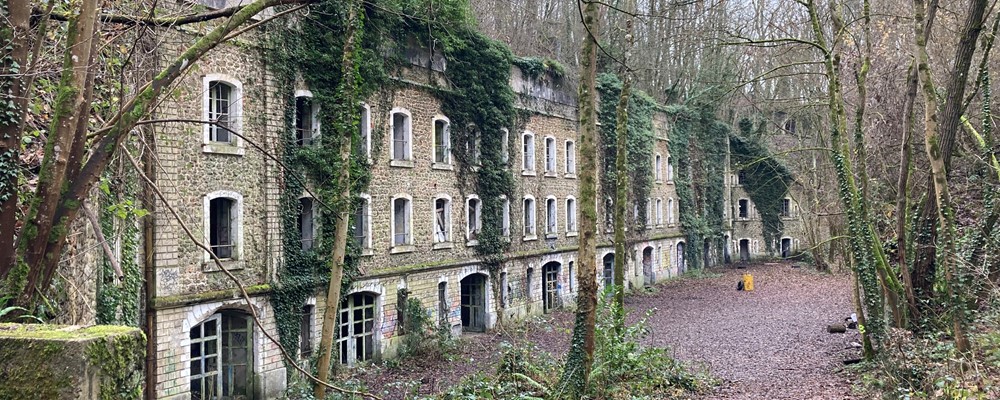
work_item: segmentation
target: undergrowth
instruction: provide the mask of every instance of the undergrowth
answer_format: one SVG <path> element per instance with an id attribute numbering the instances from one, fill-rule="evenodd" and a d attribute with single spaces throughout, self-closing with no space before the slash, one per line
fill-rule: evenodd
<path id="1" fill-rule="evenodd" d="M 651 311 L 644 318 L 618 333 L 614 330 L 614 303 L 602 300 L 598 321 L 594 365 L 585 399 L 644 399 L 689 398 L 708 389 L 712 382 L 705 374 L 689 372 L 684 365 L 669 355 L 669 349 L 643 346 L 641 342 L 649 333 L 647 321 Z M 466 378 L 459 384 L 439 397 L 444 400 L 487 399 L 560 399 L 562 394 L 558 385 L 562 363 L 551 355 L 539 350 L 531 342 L 515 346 L 506 343 L 501 346 L 501 359 L 495 373 L 481 373 Z"/>
<path id="2" fill-rule="evenodd" d="M 982 399 L 1000 399 L 1000 312 L 980 319 L 969 332 L 973 352 L 963 359 L 957 352 L 953 342 L 945 333 L 933 331 L 917 337 L 908 331 L 894 330 L 890 333 L 885 350 L 873 361 L 861 364 L 856 368 L 861 378 L 858 390 L 871 397 L 889 399 L 947 399 L 951 400 Z"/>

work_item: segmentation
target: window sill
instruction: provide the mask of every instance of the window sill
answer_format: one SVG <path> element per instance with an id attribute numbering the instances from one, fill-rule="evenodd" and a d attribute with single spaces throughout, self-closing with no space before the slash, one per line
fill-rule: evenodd
<path id="1" fill-rule="evenodd" d="M 226 143 L 218 142 L 210 142 L 208 143 L 203 143 L 202 148 L 203 153 L 242 156 L 246 153 L 243 147 Z"/>
<path id="2" fill-rule="evenodd" d="M 666 182 L 666 184 L 671 185 L 675 184 L 674 183 L 674 180 L 670 179 L 669 178 Z"/>
<path id="3" fill-rule="evenodd" d="M 453 243 L 451 242 L 439 242 L 437 243 L 433 243 L 432 246 L 432 250 L 448 249 L 452 249 L 453 247 Z"/>
<path id="4" fill-rule="evenodd" d="M 412 160 L 390 160 L 390 167 L 409 168 L 414 168 L 414 161 Z"/>
<path id="5" fill-rule="evenodd" d="M 676 226 L 676 224 L 674 223 L 669 223 L 668 226 L 670 228 L 672 228 Z"/>
<path id="6" fill-rule="evenodd" d="M 440 170 L 453 171 L 453 168 L 454 169 L 452 164 L 446 163 L 435 162 L 431 164 L 431 169 L 436 170 Z"/>
<path id="7" fill-rule="evenodd" d="M 220 259 L 222 265 L 225 269 L 229 271 L 240 270 L 244 268 L 244 264 L 243 260 L 239 260 L 229 258 L 225 259 Z M 202 268 L 203 272 L 217 272 L 222 271 L 211 258 L 210 260 L 205 261 Z"/>
<path id="8" fill-rule="evenodd" d="M 554 232 L 549 232 L 551 233 L 546 233 L 545 238 L 548 239 L 556 239 L 558 238 L 558 234 Z"/>
<path id="9" fill-rule="evenodd" d="M 525 235 L 523 238 L 524 243 L 525 242 L 538 240 L 537 239 L 537 235 L 533 234 L 529 235 Z"/>
<path id="10" fill-rule="evenodd" d="M 577 177 L 575 173 L 565 173 L 564 176 L 564 178 L 571 179 L 576 179 Z"/>
<path id="11" fill-rule="evenodd" d="M 415 246 L 411 244 L 405 245 L 397 245 L 393 246 L 390 250 L 390 254 L 410 253 L 415 251 Z"/>
<path id="12" fill-rule="evenodd" d="M 578 236 L 578 232 L 576 231 L 570 231 L 566 233 L 566 237 L 574 237 Z"/>
<path id="13" fill-rule="evenodd" d="M 535 171 L 531 170 L 522 170 L 521 175 L 524 176 L 536 176 L 536 175 Z"/>
<path id="14" fill-rule="evenodd" d="M 479 244 L 478 240 L 468 240 L 466 244 L 467 247 L 471 247 L 478 246 Z"/>
<path id="15" fill-rule="evenodd" d="M 374 254 L 374 250 L 371 248 L 366 248 L 361 250 L 361 256 L 373 256 Z"/>
<path id="16" fill-rule="evenodd" d="M 558 174 L 556 172 L 550 171 L 544 173 L 544 177 L 550 178 L 554 178 L 558 177 Z"/>

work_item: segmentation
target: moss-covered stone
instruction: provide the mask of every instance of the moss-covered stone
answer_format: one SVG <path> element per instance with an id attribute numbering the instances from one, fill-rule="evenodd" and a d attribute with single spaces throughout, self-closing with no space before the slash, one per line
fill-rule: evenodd
<path id="1" fill-rule="evenodd" d="M 141 331 L 135 328 L 114 326 L 93 326 L 89 327 L 31 324 L 0 324 L 0 358 L 3 362 L 0 366 L 0 399 L 131 399 L 141 397 L 142 390 L 145 338 Z"/>

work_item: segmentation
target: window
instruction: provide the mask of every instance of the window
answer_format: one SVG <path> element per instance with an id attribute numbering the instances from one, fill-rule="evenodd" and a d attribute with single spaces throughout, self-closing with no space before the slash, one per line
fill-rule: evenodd
<path id="1" fill-rule="evenodd" d="M 746 177 L 745 173 L 746 172 L 742 169 L 738 171 L 737 180 L 737 185 L 744 185 Z"/>
<path id="2" fill-rule="evenodd" d="M 506 308 L 507 306 L 507 301 L 508 297 L 507 290 L 508 285 L 507 280 L 507 272 L 500 272 L 500 285 L 501 285 L 499 293 L 500 297 L 500 303 L 501 307 Z"/>
<path id="3" fill-rule="evenodd" d="M 646 210 L 645 227 L 649 227 L 653 226 L 654 219 L 653 206 L 654 203 L 652 198 L 647 198 L 645 210 Z"/>
<path id="4" fill-rule="evenodd" d="M 556 150 L 555 139 L 551 137 L 545 137 L 545 171 L 547 174 L 556 172 Z"/>
<path id="5" fill-rule="evenodd" d="M 673 223 L 674 225 L 674 201 L 672 198 L 668 198 L 667 205 L 667 223 L 672 225 Z"/>
<path id="6" fill-rule="evenodd" d="M 526 240 L 534 239 L 536 235 L 535 202 L 534 198 L 530 197 L 525 197 L 523 200 L 523 232 Z"/>
<path id="7" fill-rule="evenodd" d="M 451 199 L 445 196 L 434 199 L 434 230 L 433 243 L 445 243 L 451 241 L 450 233 L 451 231 Z"/>
<path id="8" fill-rule="evenodd" d="M 530 132 L 524 132 L 522 139 L 522 172 L 526 173 L 533 174 L 535 170 L 535 153 L 534 134 Z"/>
<path id="9" fill-rule="evenodd" d="M 570 175 L 575 175 L 576 168 L 575 159 L 575 143 L 572 141 L 565 141 L 565 174 Z"/>
<path id="10" fill-rule="evenodd" d="M 306 251 L 313 249 L 315 231 L 316 233 L 315 222 L 315 203 L 313 199 L 308 197 L 304 197 L 299 199 L 300 212 L 298 220 L 301 244 L 301 250 Z"/>
<path id="11" fill-rule="evenodd" d="M 614 228 L 614 200 L 609 196 L 605 199 L 604 210 L 605 224 L 607 232 L 611 232 Z"/>
<path id="12" fill-rule="evenodd" d="M 451 159 L 450 146 L 451 142 L 450 137 L 450 125 L 448 120 L 441 117 L 434 119 L 434 131 L 433 135 L 434 145 L 434 163 L 439 164 L 451 164 Z"/>
<path id="13" fill-rule="evenodd" d="M 659 182 L 662 181 L 662 159 L 660 154 L 656 154 L 654 164 L 654 171 L 655 181 Z"/>
<path id="14" fill-rule="evenodd" d="M 209 235 L 210 249 L 215 256 L 221 259 L 226 259 L 235 258 L 235 256 L 237 213 L 236 207 L 237 203 L 234 199 L 222 197 L 210 199 L 209 207 L 210 211 L 209 222 Z"/>
<path id="15" fill-rule="evenodd" d="M 312 94 L 308 91 L 297 91 L 295 99 L 295 122 L 296 144 L 303 146 L 307 146 L 312 145 L 319 136 L 319 122 L 318 117 L 319 105 L 312 98 Z"/>
<path id="16" fill-rule="evenodd" d="M 557 212 L 556 199 L 550 195 L 546 200 L 546 234 L 557 234 Z"/>
<path id="17" fill-rule="evenodd" d="M 782 200 L 781 209 L 781 214 L 779 214 L 783 217 L 790 217 L 791 215 L 791 201 L 789 198 L 785 198 Z"/>
<path id="18" fill-rule="evenodd" d="M 206 126 L 207 141 L 228 144 L 233 144 L 235 136 L 231 135 L 230 130 L 234 131 L 238 130 L 238 108 L 236 102 L 238 94 L 237 86 L 221 80 L 209 80 L 207 84 L 207 91 L 205 111 L 205 120 L 213 123 Z"/>
<path id="19" fill-rule="evenodd" d="M 311 304 L 306 304 L 302 306 L 302 310 L 300 316 L 300 358 L 307 359 L 312 355 L 313 345 L 313 325 L 315 309 L 315 306 Z"/>
<path id="20" fill-rule="evenodd" d="M 568 265 L 568 274 L 567 278 L 569 290 L 571 293 L 574 289 L 574 277 L 575 279 L 574 270 L 574 262 L 569 260 Z"/>
<path id="21" fill-rule="evenodd" d="M 411 147 L 411 118 L 407 110 L 398 109 L 392 111 L 390 119 L 390 129 L 391 135 L 390 158 L 394 161 L 408 161 L 412 160 Z"/>
<path id="22" fill-rule="evenodd" d="M 371 249 L 372 246 L 371 239 L 370 197 L 364 193 L 359 196 L 358 202 L 353 215 L 351 228 L 352 236 L 360 249 Z"/>
<path id="23" fill-rule="evenodd" d="M 374 356 L 375 344 L 374 328 L 375 324 L 375 295 L 367 293 L 356 293 L 348 296 L 343 299 L 340 306 L 340 315 L 338 321 L 338 334 L 337 341 L 340 357 L 341 364 L 353 365 L 357 362 L 369 360 Z"/>
<path id="24" fill-rule="evenodd" d="M 656 224 L 657 225 L 662 225 L 663 223 L 663 218 L 662 199 L 657 198 L 655 202 Z"/>
<path id="25" fill-rule="evenodd" d="M 667 156 L 666 174 L 666 178 L 668 182 L 674 180 L 673 172 L 672 157 Z"/>
<path id="26" fill-rule="evenodd" d="M 480 159 L 481 157 L 479 132 L 476 128 L 474 124 L 469 124 L 467 131 L 468 133 L 466 143 L 466 153 L 468 158 L 467 160 L 470 165 L 476 166 L 481 165 Z"/>
<path id="27" fill-rule="evenodd" d="M 576 204 L 575 198 L 569 196 L 566 200 L 566 229 L 567 233 L 573 233 L 577 232 Z"/>
<path id="28" fill-rule="evenodd" d="M 746 199 L 739 199 L 738 204 L 739 209 L 738 214 L 738 218 L 745 219 L 749 218 L 748 217 L 748 200 Z"/>
<path id="29" fill-rule="evenodd" d="M 190 351 L 190 390 L 192 399 L 243 398 L 252 394 L 253 368 L 253 327 L 247 315 L 237 312 L 225 311 L 213 315 L 191 329 L 189 336 L 191 342 Z"/>
<path id="30" fill-rule="evenodd" d="M 526 285 L 525 294 L 529 304 L 532 299 L 533 290 L 532 286 L 533 276 L 533 268 L 528 268 L 526 274 Z"/>
<path id="31" fill-rule="evenodd" d="M 510 202 L 505 196 L 501 196 L 502 202 L 502 232 L 504 237 L 509 238 L 510 236 Z"/>
<path id="32" fill-rule="evenodd" d="M 784 123 L 784 130 L 788 133 L 795 133 L 796 131 L 796 121 L 792 118 L 788 118 Z"/>
<path id="33" fill-rule="evenodd" d="M 509 141 L 510 139 L 509 134 L 509 130 L 503 127 L 502 132 L 502 137 L 501 150 L 502 160 L 505 165 L 509 165 L 510 154 L 509 147 Z"/>
<path id="34" fill-rule="evenodd" d="M 411 200 L 407 197 L 401 197 L 392 199 L 392 230 L 393 234 L 392 243 L 393 246 L 412 245 L 411 224 L 411 215 L 412 209 Z"/>
<path id="35" fill-rule="evenodd" d="M 448 326 L 449 324 L 448 320 L 450 312 L 449 313 L 450 307 L 447 300 L 447 282 L 439 282 L 438 287 L 438 301 L 439 305 L 438 308 L 439 324 L 442 326 Z"/>
<path id="36" fill-rule="evenodd" d="M 370 108 L 366 103 L 361 103 L 359 107 L 359 135 L 360 139 L 355 150 L 359 158 L 371 162 L 371 132 L 372 128 L 371 123 Z"/>
<path id="37" fill-rule="evenodd" d="M 473 195 L 468 198 L 466 208 L 467 238 L 468 242 L 476 242 L 481 229 L 481 200 Z"/>

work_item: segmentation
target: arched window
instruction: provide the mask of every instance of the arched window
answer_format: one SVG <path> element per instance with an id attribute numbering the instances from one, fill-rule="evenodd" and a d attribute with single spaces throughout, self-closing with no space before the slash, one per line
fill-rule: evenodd
<path id="1" fill-rule="evenodd" d="M 191 399 L 244 398 L 253 394 L 254 367 L 253 356 L 253 326 L 248 315 L 237 311 L 224 311 L 213 315 L 191 329 L 189 335 L 191 343 L 190 377 Z"/>
<path id="2" fill-rule="evenodd" d="M 466 228 L 467 239 L 470 245 L 478 244 L 478 239 L 481 229 L 481 225 L 482 201 L 475 195 L 470 195 L 466 202 Z"/>
<path id="3" fill-rule="evenodd" d="M 391 111 L 390 118 L 390 160 L 398 163 L 391 163 L 391 165 L 398 166 L 413 166 L 398 162 L 412 161 L 412 130 L 410 113 L 405 109 L 398 108 Z"/>
<path id="4" fill-rule="evenodd" d="M 392 236 L 391 246 L 396 247 L 413 245 L 412 228 L 412 203 L 411 198 L 407 195 L 398 195 L 391 200 L 391 209 L 392 217 L 390 221 Z"/>
<path id="5" fill-rule="evenodd" d="M 437 116 L 433 122 L 433 146 L 434 156 L 433 160 L 434 164 L 451 165 L 451 150 L 450 123 L 448 119 L 442 116 Z"/>
<path id="6" fill-rule="evenodd" d="M 575 154 L 575 143 L 571 140 L 567 140 L 565 143 L 565 175 L 575 175 L 576 171 Z"/>
<path id="7" fill-rule="evenodd" d="M 556 171 L 556 159 L 557 153 L 555 139 L 554 137 L 549 136 L 545 138 L 545 170 L 546 174 L 554 174 Z"/>
<path id="8" fill-rule="evenodd" d="M 369 293 L 354 293 L 344 298 L 341 302 L 337 342 L 340 355 L 340 363 L 348 365 L 353 365 L 357 362 L 369 360 L 374 356 L 376 343 L 375 327 L 376 323 L 376 295 Z"/>
<path id="9" fill-rule="evenodd" d="M 301 249 L 305 251 L 312 250 L 314 243 L 314 239 L 316 232 L 316 209 L 314 200 L 310 197 L 303 197 L 299 199 L 299 217 L 298 219 L 301 245 Z"/>
<path id="10" fill-rule="evenodd" d="M 319 137 L 319 121 L 318 117 L 319 109 L 319 104 L 313 100 L 312 93 L 307 90 L 298 90 L 295 95 L 295 120 L 296 144 L 304 146 L 312 145 Z"/>
<path id="11" fill-rule="evenodd" d="M 572 196 L 568 196 L 566 200 L 566 230 L 568 235 L 575 234 L 577 231 L 577 222 L 576 199 Z"/>
<path id="12" fill-rule="evenodd" d="M 531 240 L 536 238 L 536 216 L 535 199 L 530 195 L 523 198 L 523 228 L 524 240 Z"/>
<path id="13" fill-rule="evenodd" d="M 529 131 L 525 131 L 522 137 L 522 173 L 526 174 L 533 175 L 535 170 L 535 149 L 534 134 Z"/>
<path id="14" fill-rule="evenodd" d="M 451 243 L 451 199 L 448 195 L 442 194 L 434 198 L 433 243 Z"/>
<path id="15" fill-rule="evenodd" d="M 209 245 L 210 249 L 215 256 L 223 260 L 236 260 L 241 258 L 242 248 L 242 197 L 239 193 L 228 191 L 216 191 L 204 196 L 204 212 L 205 240 Z M 212 260 L 206 252 L 205 261 Z"/>

